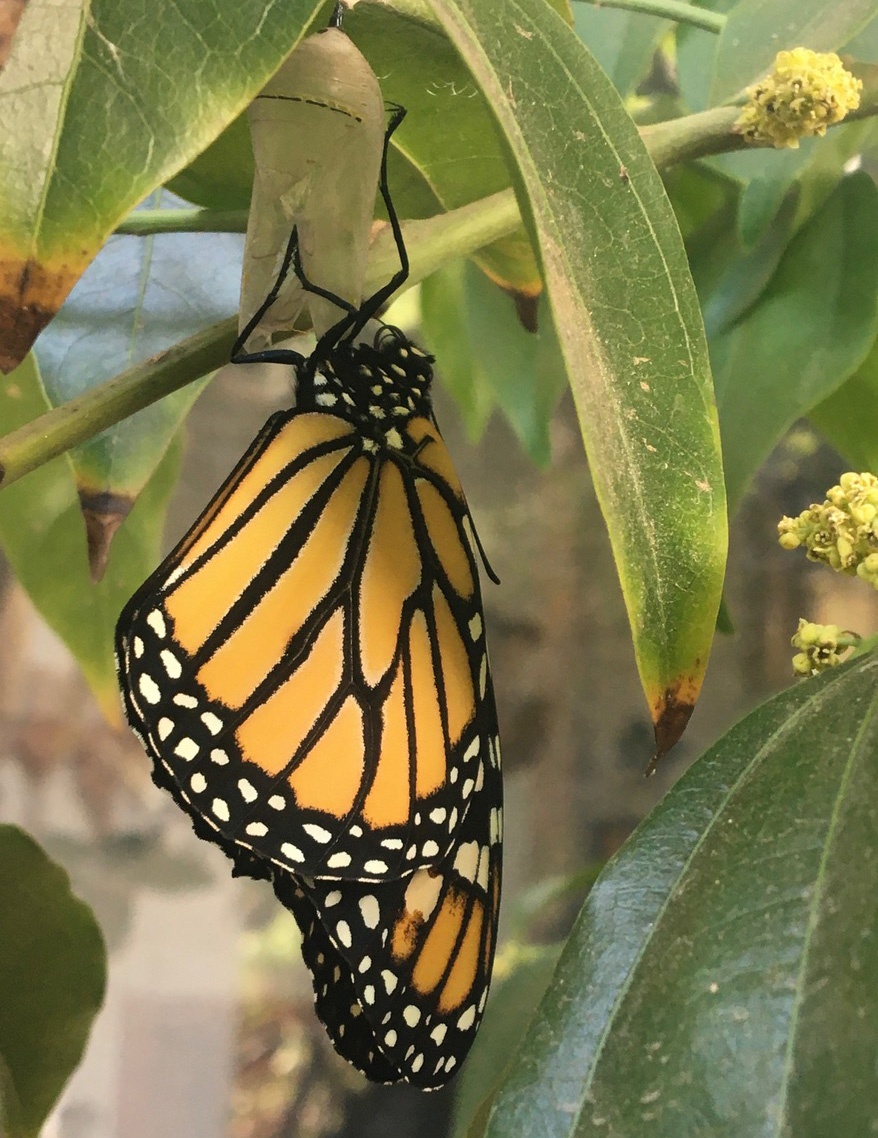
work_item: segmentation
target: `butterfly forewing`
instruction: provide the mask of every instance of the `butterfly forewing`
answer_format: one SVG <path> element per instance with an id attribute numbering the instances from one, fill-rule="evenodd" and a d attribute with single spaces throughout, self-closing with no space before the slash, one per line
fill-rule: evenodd
<path id="1" fill-rule="evenodd" d="M 426 418 L 411 421 L 414 454 L 368 446 L 349 422 L 325 411 L 297 410 L 274 416 L 191 532 L 128 604 L 119 623 L 118 654 L 128 715 L 155 761 L 157 778 L 233 858 L 239 872 L 252 873 L 252 854 L 300 874 L 381 881 L 439 861 L 455 841 L 474 781 L 480 737 L 478 712 L 486 666 L 477 570 L 466 526 L 467 510 L 440 435 Z"/>

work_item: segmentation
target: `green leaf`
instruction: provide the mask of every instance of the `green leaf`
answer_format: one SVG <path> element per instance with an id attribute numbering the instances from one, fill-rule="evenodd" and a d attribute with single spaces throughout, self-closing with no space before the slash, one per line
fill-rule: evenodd
<path id="1" fill-rule="evenodd" d="M 656 726 L 660 752 L 679 738 L 697 697 L 709 653 L 720 596 L 726 547 L 725 505 L 716 416 L 701 318 L 679 231 L 659 177 L 614 88 L 572 31 L 538 0 L 505 0 L 488 8 L 471 0 L 435 0 L 434 7 L 493 107 L 517 163 L 528 201 L 554 320 L 585 439 L 590 467 L 610 534 L 632 627 L 638 666 Z"/>
<path id="2" fill-rule="evenodd" d="M 824 1138 L 828 1135 L 868 1135 L 874 1123 L 875 1054 L 878 1049 L 878 955 L 873 916 L 878 877 L 878 659 L 872 654 L 787 690 L 751 713 L 690 768 L 607 867 L 586 901 L 534 1023 L 496 1098 L 487 1133 L 492 1138 L 538 1134 L 547 1138 L 697 1138 Z"/>
<path id="3" fill-rule="evenodd" d="M 40 613 L 73 652 L 110 722 L 119 722 L 120 708 L 113 653 L 113 632 L 120 609 L 158 561 L 166 505 L 178 474 L 180 446 L 171 447 L 116 537 L 108 571 L 99 585 L 90 582 L 85 530 L 69 458 L 63 455 L 0 491 L 0 544 L 16 575 Z M 12 428 L 30 421 L 49 407 L 33 357 L 0 383 L 0 421 Z"/>
<path id="4" fill-rule="evenodd" d="M 254 163 L 248 115 L 244 113 L 232 120 L 210 145 L 193 159 L 188 165 L 166 183 L 169 190 L 183 199 L 203 207 L 221 210 L 232 209 L 245 209 L 249 208 L 254 172 Z"/>
<path id="5" fill-rule="evenodd" d="M 577 33 L 586 44 L 597 62 L 605 71 L 623 97 L 629 95 L 649 71 L 656 48 L 661 38 L 672 25 L 668 20 L 636 12 L 608 8 L 597 4 L 577 3 L 574 9 L 574 25 Z"/>
<path id="6" fill-rule="evenodd" d="M 102 1004 L 106 979 L 106 956 L 101 933 L 88 906 L 71 894 L 69 878 L 25 832 L 11 825 L 0 825 L 0 1010 L 0 1130 L 10 1138 L 35 1138 L 83 1053 L 94 1018 Z"/>
<path id="7" fill-rule="evenodd" d="M 152 356 L 206 326 L 237 311 L 243 238 L 236 234 L 177 233 L 146 237 L 117 236 L 110 239 L 77 283 L 63 306 L 34 348 L 50 404 L 57 406 L 112 378 L 123 369 Z M 105 567 L 110 540 L 166 452 L 188 410 L 206 383 L 206 379 L 193 383 L 97 435 L 70 454 L 86 522 L 92 573 L 98 578 Z M 165 191 L 148 200 L 149 208 L 175 208 L 180 204 Z"/>
<path id="8" fill-rule="evenodd" d="M 843 180 L 828 202 L 792 240 L 773 278 L 755 306 L 737 324 L 710 339 L 722 431 L 727 488 L 731 507 L 737 506 L 755 470 L 793 422 L 840 386 L 861 364 L 878 332 L 878 191 L 868 175 L 857 174 Z"/>
<path id="9" fill-rule="evenodd" d="M 495 405 L 503 414 L 531 460 L 541 466 L 547 465 L 551 458 L 550 425 L 553 412 L 566 386 L 566 377 L 547 305 L 540 304 L 537 334 L 527 332 L 519 323 L 512 298 L 487 278 L 472 263 L 458 262 L 433 275 L 422 286 L 421 302 L 424 340 L 436 354 L 438 376 L 458 404 L 469 437 L 478 440 Z"/>
<path id="10" fill-rule="evenodd" d="M 512 298 L 469 264 L 464 267 L 463 312 L 474 357 L 473 366 L 480 371 L 483 383 L 493 395 L 497 406 L 505 416 L 529 457 L 538 465 L 546 467 L 551 457 L 550 428 L 551 417 L 566 386 L 566 376 L 547 304 L 540 305 L 537 334 L 526 331 L 518 321 Z"/>
<path id="11" fill-rule="evenodd" d="M 193 159 L 243 108 L 327 7 L 326 0 L 287 0 L 281 5 L 252 0 L 218 6 L 201 0 L 77 0 L 60 6 L 52 0 L 30 0 L 14 40 L 10 59 L 0 77 L 0 107 L 6 127 L 0 140 L 0 324 L 6 335 L 0 349 L 0 363 L 6 370 L 18 363 L 112 229 L 140 200 Z"/>
<path id="12" fill-rule="evenodd" d="M 421 285 L 421 330 L 426 346 L 436 355 L 436 376 L 455 401 L 469 439 L 474 443 L 480 438 L 495 406 L 494 393 L 486 382 L 470 337 L 465 299 L 465 262 L 459 260 L 430 275 Z"/>
<path id="13" fill-rule="evenodd" d="M 849 468 L 861 472 L 870 471 L 878 474 L 878 341 L 876 341 L 860 367 L 836 392 L 808 412 L 810 419 L 848 463 Z"/>
<path id="14" fill-rule="evenodd" d="M 753 81 L 769 71 L 777 51 L 805 47 L 822 52 L 835 51 L 863 29 L 878 12 L 877 0 L 836 0 L 831 5 L 822 0 L 739 0 L 730 12 L 718 43 L 714 78 L 710 99 L 712 105 L 731 98 Z"/>
<path id="15" fill-rule="evenodd" d="M 408 117 L 393 138 L 394 146 L 444 209 L 456 208 L 510 186 L 510 172 L 504 149 L 486 101 L 451 44 L 434 21 L 369 0 L 361 0 L 345 18 L 345 28 L 380 78 L 384 99 L 408 108 Z M 538 267 L 522 231 L 480 251 L 477 259 L 490 274 L 507 286 L 534 295 L 540 291 Z M 414 216 L 405 195 L 397 191 L 399 162 L 391 168 L 390 185 L 396 202 L 397 196 L 406 216 Z M 428 197 L 423 203 L 430 213 L 436 209 Z M 423 186 L 418 191 L 423 201 Z"/>

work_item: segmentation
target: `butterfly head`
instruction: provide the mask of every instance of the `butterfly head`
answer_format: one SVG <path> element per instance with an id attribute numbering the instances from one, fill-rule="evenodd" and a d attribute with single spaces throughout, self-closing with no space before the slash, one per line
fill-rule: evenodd
<path id="1" fill-rule="evenodd" d="M 372 342 L 353 343 L 344 339 L 325 353 L 316 353 L 309 359 L 307 370 L 300 381 L 297 405 L 338 415 L 355 424 L 364 437 L 372 439 L 380 446 L 401 447 L 401 430 L 413 416 L 431 416 L 432 357 L 414 344 L 398 329 L 383 325 Z"/>

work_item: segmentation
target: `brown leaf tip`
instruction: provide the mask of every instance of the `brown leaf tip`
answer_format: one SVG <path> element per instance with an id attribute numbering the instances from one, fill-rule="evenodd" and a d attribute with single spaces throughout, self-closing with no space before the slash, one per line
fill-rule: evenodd
<path id="1" fill-rule="evenodd" d="M 697 692 L 690 681 L 684 681 L 666 689 L 659 700 L 652 708 L 656 749 L 645 773 L 647 777 L 655 773 L 658 763 L 673 747 L 679 741 L 687 726 L 695 707 Z"/>
<path id="2" fill-rule="evenodd" d="M 94 492 L 81 489 L 79 493 L 80 505 L 86 529 L 90 577 L 93 584 L 97 584 L 102 580 L 107 567 L 112 539 L 133 506 L 133 500 L 130 496 L 104 491 Z"/>

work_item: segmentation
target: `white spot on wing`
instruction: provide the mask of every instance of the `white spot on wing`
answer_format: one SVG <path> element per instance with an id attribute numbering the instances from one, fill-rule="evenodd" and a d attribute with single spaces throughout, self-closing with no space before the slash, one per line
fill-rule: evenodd
<path id="1" fill-rule="evenodd" d="M 219 733 L 223 727 L 223 723 L 216 715 L 211 712 L 204 712 L 200 717 L 202 721 L 209 730 L 211 734 L 215 735 Z"/>
<path id="2" fill-rule="evenodd" d="M 138 689 L 145 700 L 151 704 L 156 704 L 159 702 L 161 695 L 160 689 L 152 677 L 144 672 L 139 678 L 138 685 Z"/>
<path id="3" fill-rule="evenodd" d="M 302 826 L 305 832 L 316 841 L 324 844 L 330 841 L 332 834 L 324 828 L 315 824 L 309 823 Z"/>
<path id="4" fill-rule="evenodd" d="M 363 921 L 367 928 L 373 929 L 377 927 L 380 919 L 380 908 L 377 900 L 374 895 L 369 894 L 360 898 L 359 905 Z"/>
<path id="5" fill-rule="evenodd" d="M 163 649 L 160 653 L 160 658 L 166 672 L 171 679 L 178 679 L 182 674 L 182 666 L 176 656 L 169 649 Z"/>
<path id="6" fill-rule="evenodd" d="M 468 1008 L 459 1018 L 457 1022 L 457 1026 L 459 1030 L 468 1030 L 473 1024 L 475 1020 L 476 1010 L 474 1005 Z"/>
<path id="7" fill-rule="evenodd" d="M 159 638 L 165 638 L 167 634 L 167 629 L 164 617 L 160 610 L 156 609 L 150 612 L 146 618 L 146 622 Z"/>
<path id="8" fill-rule="evenodd" d="M 473 882 L 477 872 L 480 850 L 479 843 L 471 841 L 460 845 L 454 860 L 454 868 L 462 877 Z"/>
<path id="9" fill-rule="evenodd" d="M 199 752 L 199 747 L 190 737 L 184 737 L 178 743 L 174 749 L 174 754 L 186 761 L 191 761 L 195 759 Z"/>
<path id="10" fill-rule="evenodd" d="M 301 862 L 305 860 L 303 852 L 297 847 L 291 843 L 283 843 L 280 848 L 281 853 L 292 861 Z"/>

